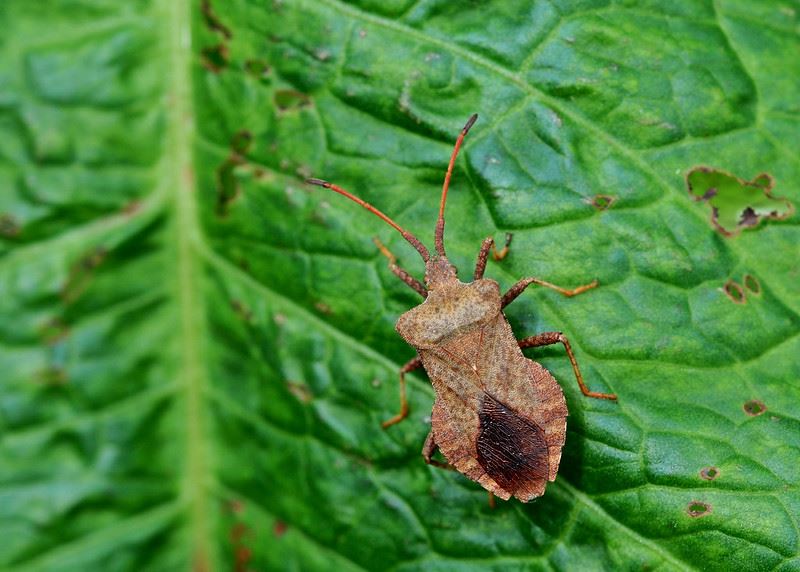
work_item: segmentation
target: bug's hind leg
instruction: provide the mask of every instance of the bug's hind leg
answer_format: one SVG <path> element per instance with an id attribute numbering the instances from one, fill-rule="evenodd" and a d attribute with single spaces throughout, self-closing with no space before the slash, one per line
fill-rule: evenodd
<path id="1" fill-rule="evenodd" d="M 491 250 L 493 259 L 498 261 L 503 259 L 507 254 L 513 237 L 513 233 L 506 233 L 506 241 L 504 247 L 498 252 L 493 238 L 489 237 L 484 240 L 482 244 L 479 252 L 474 275 L 474 280 L 478 280 L 483 277 L 487 263 L 490 250 Z"/>
<path id="2" fill-rule="evenodd" d="M 404 282 L 418 293 L 424 298 L 427 298 L 428 293 L 426 287 L 418 280 L 412 276 L 405 270 L 399 267 L 396 263 L 396 258 L 377 237 L 373 237 L 373 242 L 379 250 L 389 261 L 389 269 Z"/>
<path id="3" fill-rule="evenodd" d="M 600 399 L 617 400 L 616 394 L 596 392 L 590 391 L 586 385 L 583 379 L 576 360 L 568 340 L 561 332 L 546 332 L 518 340 L 519 348 L 536 347 L 561 343 L 565 348 L 568 357 L 570 361 L 577 381 L 581 391 L 585 396 Z"/>
<path id="4" fill-rule="evenodd" d="M 535 284 L 555 290 L 565 296 L 570 297 L 577 295 L 598 286 L 598 281 L 594 280 L 588 284 L 582 285 L 572 289 L 566 289 L 532 276 L 521 280 L 513 286 L 503 295 L 502 300 L 501 307 L 505 307 L 518 297 L 530 284 Z"/>
<path id="5" fill-rule="evenodd" d="M 427 464 L 448 470 L 456 470 L 453 466 L 447 463 L 443 463 L 431 457 L 436 451 L 438 447 L 434 440 L 433 430 L 431 430 L 428 435 L 423 446 L 422 453 L 423 458 Z"/>
<path id="6" fill-rule="evenodd" d="M 406 391 L 405 374 L 415 370 L 422 366 L 421 357 L 417 356 L 410 360 L 401 368 L 399 373 L 400 391 L 400 412 L 390 419 L 382 423 L 382 427 L 385 429 L 392 425 L 398 423 L 407 417 L 409 411 L 406 396 Z"/>

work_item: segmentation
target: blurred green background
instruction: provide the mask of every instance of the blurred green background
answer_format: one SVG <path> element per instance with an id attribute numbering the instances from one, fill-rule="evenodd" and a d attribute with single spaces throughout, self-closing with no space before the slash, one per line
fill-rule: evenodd
<path id="1" fill-rule="evenodd" d="M 784 216 L 800 201 L 800 5 L 797 1 L 681 0 L 676 2 L 579 0 L 494 1 L 188 0 L 2 0 L 0 15 L 0 568 L 17 571 L 237 570 L 800 570 L 800 229 L 797 216 L 767 221 L 728 238 L 711 225 L 712 204 L 692 200 L 683 177 L 695 166 L 707 165 L 740 178 L 724 188 L 727 222 L 750 205 L 742 183 L 769 172 Z M 528 290 L 506 312 L 518 336 L 559 329 L 569 336 L 590 388 L 618 393 L 618 404 L 582 398 L 560 347 L 528 351 L 561 381 L 571 411 L 560 477 L 537 502 L 487 504 L 485 491 L 462 476 L 426 466 L 418 454 L 428 429 L 433 393 L 423 372 L 410 376 L 411 417 L 385 432 L 379 423 L 397 411 L 397 368 L 414 355 L 393 330 L 397 317 L 420 299 L 392 275 L 370 239 L 377 235 L 421 278 L 419 257 L 394 231 L 352 203 L 302 182 L 310 175 L 331 179 L 373 203 L 430 244 L 443 174 L 457 131 L 474 111 L 481 114 L 457 163 L 448 210 L 448 253 L 467 279 L 482 238 L 515 232 L 511 253 L 486 271 L 505 288 L 531 274 L 567 287 L 599 279 L 600 287 L 571 300 L 541 288 Z"/>

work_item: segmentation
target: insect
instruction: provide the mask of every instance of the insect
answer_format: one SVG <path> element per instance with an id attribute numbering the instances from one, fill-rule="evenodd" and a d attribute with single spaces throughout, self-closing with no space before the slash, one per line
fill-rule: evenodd
<path id="1" fill-rule="evenodd" d="M 330 182 L 313 178 L 306 181 L 345 196 L 379 217 L 395 229 L 418 251 L 425 263 L 424 284 L 396 264 L 396 258 L 376 240 L 379 249 L 388 258 L 391 271 L 426 300 L 401 315 L 395 329 L 419 354 L 400 369 L 400 412 L 382 424 L 385 429 L 408 416 L 405 375 L 423 366 L 431 380 L 436 396 L 431 418 L 431 430 L 424 443 L 422 455 L 426 463 L 455 469 L 480 484 L 492 494 L 506 500 L 513 496 L 525 503 L 542 495 L 548 481 L 555 480 L 566 435 L 567 408 L 562 390 L 551 374 L 540 364 L 525 357 L 521 349 L 561 343 L 565 349 L 581 391 L 587 397 L 615 400 L 617 395 L 590 391 L 585 384 L 568 340 L 561 332 L 546 332 L 517 341 L 502 310 L 532 284 L 553 289 L 566 296 L 573 296 L 595 287 L 597 281 L 569 290 L 534 277 L 521 279 L 502 296 L 497 282 L 483 277 L 490 251 L 498 261 L 507 253 L 511 239 L 508 234 L 505 247 L 498 253 L 491 237 L 484 240 L 479 252 L 472 282 L 459 282 L 456 268 L 449 262 L 444 249 L 445 205 L 455 161 L 465 136 L 477 119 L 477 113 L 467 121 L 456 141 L 445 176 L 434 240 L 435 253 L 431 254 L 420 240 L 375 207 Z M 450 465 L 431 458 L 438 447 Z"/>

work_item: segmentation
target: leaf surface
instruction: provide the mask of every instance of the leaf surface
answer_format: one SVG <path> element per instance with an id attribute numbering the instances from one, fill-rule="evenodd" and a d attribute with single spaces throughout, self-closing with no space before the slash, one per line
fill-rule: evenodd
<path id="1" fill-rule="evenodd" d="M 683 177 L 695 166 L 708 165 L 749 182 L 765 171 L 775 179 L 774 196 L 800 202 L 800 64 L 797 8 L 777 1 L 654 2 L 550 1 L 475 4 L 318 0 L 203 2 L 176 0 L 37 2 L 6 0 L 0 7 L 0 321 L 0 567 L 16 570 L 399 570 L 798 569 L 800 494 L 800 312 L 797 217 L 766 221 L 731 238 L 714 230 L 708 205 L 693 201 Z M 447 212 L 449 257 L 468 278 L 482 238 L 514 232 L 510 254 L 486 271 L 505 288 L 531 274 L 569 288 L 598 278 L 600 287 L 569 300 L 545 289 L 529 289 L 506 312 L 519 337 L 557 329 L 569 336 L 590 388 L 619 394 L 618 404 L 582 398 L 561 347 L 529 351 L 562 383 L 571 412 L 560 475 L 538 502 L 487 505 L 485 491 L 457 474 L 426 466 L 419 457 L 434 395 L 424 374 L 410 375 L 410 418 L 385 432 L 379 424 L 397 411 L 397 369 L 414 355 L 393 330 L 397 317 L 420 299 L 392 275 L 370 238 L 378 236 L 409 271 L 422 278 L 419 257 L 395 232 L 354 204 L 302 181 L 312 175 L 334 181 L 380 208 L 430 245 L 444 170 L 457 132 L 472 112 L 481 114 L 457 162 Z"/>

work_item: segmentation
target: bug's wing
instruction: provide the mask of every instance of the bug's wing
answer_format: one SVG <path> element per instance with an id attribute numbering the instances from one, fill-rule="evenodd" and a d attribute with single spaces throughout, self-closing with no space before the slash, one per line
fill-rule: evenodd
<path id="1" fill-rule="evenodd" d="M 523 356 L 504 316 L 499 314 L 471 332 L 447 341 L 434 350 L 422 352 L 422 357 L 437 394 L 432 419 L 435 440 L 446 457 L 459 470 L 502 498 L 512 495 L 527 501 L 543 494 L 546 482 L 555 478 L 565 437 L 566 406 L 559 386 L 544 368 Z"/>

